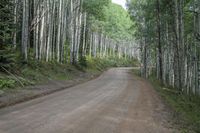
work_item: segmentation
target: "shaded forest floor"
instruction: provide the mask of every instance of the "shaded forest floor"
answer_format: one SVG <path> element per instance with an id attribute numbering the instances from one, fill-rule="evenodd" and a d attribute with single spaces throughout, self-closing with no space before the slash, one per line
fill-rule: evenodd
<path id="1" fill-rule="evenodd" d="M 28 63 L 24 64 L 19 63 L 15 63 L 13 67 L 7 71 L 0 73 L 0 108 L 8 106 L 35 98 L 55 92 L 78 84 L 92 79 L 96 77 L 100 74 L 107 69 L 111 67 L 124 66 L 131 66 L 136 64 L 128 60 L 124 61 L 121 59 L 109 58 L 111 59 L 101 59 L 97 58 L 95 59 L 87 58 L 87 60 L 78 62 L 80 64 L 75 65 L 52 63 L 41 62 L 29 61 Z"/>
<path id="2" fill-rule="evenodd" d="M 173 120 L 172 119 L 174 126 L 175 126 L 179 129 L 181 133 L 200 133 L 200 97 L 192 95 L 192 96 L 185 94 L 184 93 L 180 94 L 176 91 L 178 90 L 171 87 L 167 86 L 160 85 L 162 84 L 154 77 L 156 76 L 152 76 L 148 78 L 150 79 L 149 80 L 156 90 L 159 93 L 163 100 L 169 108 L 171 111 L 172 116 Z M 134 70 L 134 72 L 135 74 L 140 75 L 138 70 Z"/>

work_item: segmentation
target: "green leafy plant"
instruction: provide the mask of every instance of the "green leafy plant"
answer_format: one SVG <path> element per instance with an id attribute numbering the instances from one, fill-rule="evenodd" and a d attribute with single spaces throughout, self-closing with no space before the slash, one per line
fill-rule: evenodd
<path id="1" fill-rule="evenodd" d="M 9 49 L 4 49 L 6 50 L 0 50 L 0 70 L 1 72 L 5 72 L 4 68 L 5 69 L 9 70 L 13 67 L 11 66 L 14 66 L 15 62 L 15 55 L 13 54 L 14 52 L 13 51 Z"/>
<path id="2" fill-rule="evenodd" d="M 87 60 L 85 56 L 84 56 L 80 58 L 79 61 L 79 65 L 83 67 L 87 67 Z"/>
<path id="3" fill-rule="evenodd" d="M 15 86 L 16 81 L 11 79 L 0 79 L 0 89 L 11 88 Z"/>

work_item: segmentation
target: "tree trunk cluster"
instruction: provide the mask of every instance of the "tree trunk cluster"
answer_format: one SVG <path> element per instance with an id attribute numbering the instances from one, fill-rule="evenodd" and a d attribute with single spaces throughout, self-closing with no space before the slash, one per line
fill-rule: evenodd
<path id="1" fill-rule="evenodd" d="M 83 0 L 31 0 L 33 1 L 26 0 L 22 1 L 14 0 L 15 4 L 13 8 L 15 16 L 14 23 L 20 25 L 21 29 L 21 32 L 17 32 L 20 28 L 16 28 L 13 38 L 14 45 L 21 44 L 21 53 L 24 60 L 28 61 L 29 58 L 33 56 L 37 60 L 49 62 L 50 61 L 56 61 L 60 63 L 67 63 L 76 64 L 82 56 L 99 57 L 105 57 L 114 56 L 132 58 L 134 57 L 137 50 L 135 50 L 134 43 L 129 41 L 115 41 L 108 37 L 99 30 L 93 30 L 91 24 L 89 21 L 90 14 L 89 14 L 83 10 Z"/>
<path id="2" fill-rule="evenodd" d="M 142 44 L 141 46 L 142 74 L 145 78 L 155 73 L 157 77 L 163 84 L 172 86 L 172 87 L 176 88 L 181 92 L 185 92 L 188 94 L 200 94 L 200 43 L 199 39 L 200 27 L 200 1 L 194 1 L 195 4 L 189 8 L 193 7 L 189 14 L 191 16 L 193 16 L 193 20 L 189 20 L 193 23 L 190 26 L 192 27 L 189 32 L 185 29 L 189 27 L 185 25 L 185 21 L 187 21 L 186 17 L 188 17 L 185 10 L 186 9 L 185 0 L 174 0 L 168 1 L 167 5 L 160 11 L 161 2 L 160 0 L 156 0 L 156 6 L 155 19 L 158 26 L 154 27 L 152 22 L 151 28 L 157 29 L 156 36 L 145 36 L 140 39 Z M 151 47 L 152 41 L 149 40 L 153 40 L 153 43 L 157 43 L 156 47 Z M 144 28 L 144 30 L 148 31 L 148 28 Z M 144 25 L 148 25 L 147 23 Z"/>

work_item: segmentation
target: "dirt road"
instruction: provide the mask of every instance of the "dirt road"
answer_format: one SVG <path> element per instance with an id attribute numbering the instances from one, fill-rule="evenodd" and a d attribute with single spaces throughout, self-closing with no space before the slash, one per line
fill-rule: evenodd
<path id="1" fill-rule="evenodd" d="M 168 127 L 171 126 L 167 124 L 168 114 L 163 103 L 157 95 L 150 84 L 144 80 L 133 75 L 130 69 L 126 68 L 114 68 L 116 69 L 111 69 L 103 74 L 97 79 L 67 89 L 56 93 L 8 108 L 0 110 L 0 133 L 167 133 L 174 132 Z"/>

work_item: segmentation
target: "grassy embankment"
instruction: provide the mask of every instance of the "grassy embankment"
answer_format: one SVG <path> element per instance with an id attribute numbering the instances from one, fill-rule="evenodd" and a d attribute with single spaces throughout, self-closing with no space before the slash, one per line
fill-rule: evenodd
<path id="1" fill-rule="evenodd" d="M 175 88 L 169 86 L 165 86 L 160 83 L 155 77 L 156 76 L 150 76 L 149 80 L 157 91 L 161 96 L 167 104 L 172 110 L 173 111 L 174 125 L 178 125 L 178 127 L 182 133 L 200 133 L 200 97 L 198 96 L 192 95 L 188 95 L 183 93 L 179 93 Z M 139 75 L 139 71 L 134 71 L 135 74 Z"/>
<path id="2" fill-rule="evenodd" d="M 111 58 L 107 59 L 93 58 L 88 58 L 85 60 L 79 61 L 78 65 L 60 64 L 53 62 L 49 63 L 45 62 L 28 61 L 26 64 L 17 62 L 15 62 L 9 70 L 4 70 L 4 72 L 0 72 L 0 93 L 2 93 L 7 90 L 12 89 L 19 88 L 25 86 L 27 86 L 46 82 L 49 80 L 67 80 L 74 79 L 82 73 L 94 74 L 95 75 L 100 74 L 100 73 L 108 68 L 112 67 L 123 66 L 131 66 L 133 65 L 133 61 L 121 59 Z"/>

